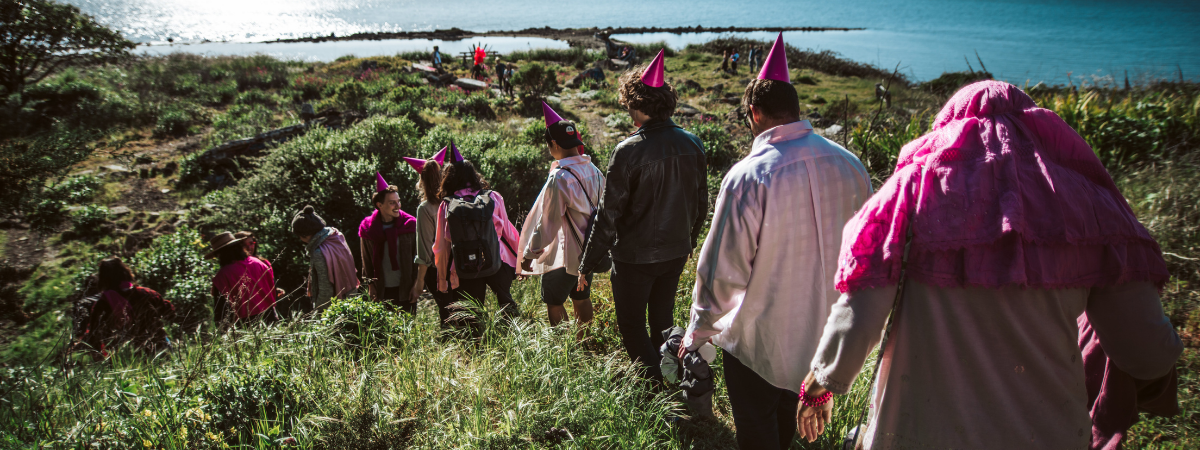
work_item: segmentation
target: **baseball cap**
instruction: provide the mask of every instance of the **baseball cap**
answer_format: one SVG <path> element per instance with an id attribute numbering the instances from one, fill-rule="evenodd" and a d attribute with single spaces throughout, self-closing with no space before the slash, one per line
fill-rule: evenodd
<path id="1" fill-rule="evenodd" d="M 557 143 L 560 147 L 567 148 L 572 148 L 585 145 L 581 140 L 581 136 L 575 124 L 569 121 L 563 120 L 550 125 L 547 129 L 547 133 L 551 139 Z"/>

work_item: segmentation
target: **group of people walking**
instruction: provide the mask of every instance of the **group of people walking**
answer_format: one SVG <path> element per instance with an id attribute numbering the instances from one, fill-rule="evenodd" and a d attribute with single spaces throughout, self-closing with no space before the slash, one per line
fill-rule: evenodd
<path id="1" fill-rule="evenodd" d="M 1169 279 L 1159 246 L 1140 223 L 1089 146 L 1065 122 L 1010 84 L 988 80 L 963 87 L 937 116 L 929 133 L 903 147 L 895 174 L 876 190 L 857 156 L 817 134 L 801 114 L 780 34 L 741 101 L 754 140 L 749 153 L 724 176 L 710 221 L 704 142 L 671 121 L 678 97 L 665 78 L 662 52 L 644 70 L 628 72 L 619 79 L 619 99 L 639 128 L 613 150 L 606 172 L 593 165 L 576 126 L 544 104 L 545 142 L 553 161 L 545 184 L 518 233 L 503 200 L 452 143 L 428 160 L 404 158 L 421 177 L 415 218 L 401 210 L 398 189 L 378 176 L 373 211 L 360 225 L 362 279 L 371 297 L 412 315 L 423 291 L 432 293 L 443 325 L 454 326 L 456 303 L 482 300 L 489 288 L 507 317 L 521 315 L 509 289 L 517 277 L 538 276 L 550 323 L 564 322 L 568 298 L 579 323 L 592 320 L 590 289 L 594 273 L 611 271 L 613 302 L 624 349 L 646 379 L 663 380 L 658 361 L 672 318 L 681 272 L 695 258 L 696 275 L 690 318 L 677 354 L 681 358 L 710 342 L 722 349 L 725 380 L 740 449 L 787 449 L 797 433 L 812 442 L 832 419 L 833 396 L 847 394 L 873 349 L 882 342 L 866 426 L 857 433 L 864 448 L 1098 448 L 1119 444 L 1124 429 L 1096 416 L 1111 413 L 1118 380 L 1163 386 L 1158 395 L 1172 395 L 1173 366 L 1183 347 L 1162 309 L 1158 290 Z M 264 316 L 277 299 L 270 263 L 254 255 L 253 237 L 224 233 L 211 240 L 222 267 L 212 285 L 219 311 L 243 319 Z M 293 218 L 292 228 L 312 256 L 307 309 L 363 289 L 345 238 L 307 206 Z M 108 315 L 123 323 L 133 303 L 170 309 L 156 294 L 131 290 L 132 275 L 111 262 L 101 264 Z M 707 222 L 709 231 L 698 254 L 692 255 Z"/>
<path id="2" fill-rule="evenodd" d="M 738 74 L 738 64 L 744 64 L 748 66 L 748 70 L 752 73 L 759 68 L 763 60 L 762 50 L 758 47 L 752 46 L 746 50 L 744 54 L 740 51 L 736 49 L 723 51 L 721 62 L 720 71 L 734 74 Z"/>

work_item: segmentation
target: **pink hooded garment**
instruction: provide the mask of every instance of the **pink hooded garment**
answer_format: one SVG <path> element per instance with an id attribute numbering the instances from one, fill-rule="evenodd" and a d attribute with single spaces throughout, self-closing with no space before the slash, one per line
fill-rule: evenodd
<path id="1" fill-rule="evenodd" d="M 986 80 L 962 88 L 936 117 L 930 132 L 902 148 L 895 173 L 845 226 L 835 288 L 844 293 L 898 283 L 907 226 L 913 229 L 907 276 L 926 284 L 944 287 L 980 287 L 994 289 L 1012 285 L 1033 289 L 1087 288 L 1148 281 L 1161 288 L 1169 277 L 1159 246 L 1138 220 L 1089 145 L 1055 113 L 1036 106 L 1031 98 L 1012 84 Z M 1169 414 L 1174 394 L 1174 370 L 1161 380 L 1136 381 L 1109 360 L 1084 315 L 1080 317 L 1079 342 L 1083 357 L 1093 425 L 1091 449 L 1117 447 L 1126 429 L 1136 421 L 1139 405 Z M 1137 395 L 1146 384 L 1154 391 Z"/>
<path id="2" fill-rule="evenodd" d="M 318 245 L 322 252 L 322 256 L 327 266 L 329 273 L 329 278 L 334 286 L 335 297 L 342 298 L 359 287 L 360 285 L 352 254 L 344 235 L 340 231 L 334 230 Z"/>
<path id="3" fill-rule="evenodd" d="M 913 227 L 908 276 L 930 286 L 997 288 L 1009 285 L 1045 289 L 1082 288 L 1148 281 L 1161 287 L 1169 278 L 1159 246 L 1139 222 L 1089 145 L 1054 112 L 1037 107 L 1031 98 L 1012 84 L 985 80 L 962 88 L 937 116 L 929 133 L 902 147 L 895 173 L 845 226 L 835 283 L 841 293 L 898 283 L 906 227 Z"/>

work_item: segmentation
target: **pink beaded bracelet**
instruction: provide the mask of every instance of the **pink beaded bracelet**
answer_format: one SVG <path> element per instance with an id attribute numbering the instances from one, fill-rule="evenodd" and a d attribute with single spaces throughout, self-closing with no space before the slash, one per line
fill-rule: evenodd
<path id="1" fill-rule="evenodd" d="M 802 382 L 799 398 L 800 402 L 805 406 L 814 408 L 819 407 L 827 403 L 831 400 L 833 395 L 831 391 L 827 391 L 819 397 L 811 397 L 806 394 L 806 385 Z"/>

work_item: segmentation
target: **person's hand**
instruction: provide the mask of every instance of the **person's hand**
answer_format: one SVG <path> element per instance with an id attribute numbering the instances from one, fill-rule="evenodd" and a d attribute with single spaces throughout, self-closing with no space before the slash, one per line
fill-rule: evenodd
<path id="1" fill-rule="evenodd" d="M 417 302 L 420 296 L 424 289 L 424 286 L 420 283 L 415 283 L 412 289 L 409 294 L 408 302 L 413 303 Z"/>
<path id="2" fill-rule="evenodd" d="M 703 344 L 696 346 L 696 349 L 689 350 L 686 346 L 682 346 L 682 341 L 677 355 L 677 357 L 682 361 L 685 355 L 690 351 L 694 351 L 699 349 Z M 706 342 L 711 344 L 711 337 Z M 694 341 L 692 345 L 695 345 Z"/>
<path id="3" fill-rule="evenodd" d="M 584 291 L 588 283 L 587 279 L 585 274 L 581 272 L 578 276 L 576 290 L 577 292 Z"/>
<path id="4" fill-rule="evenodd" d="M 797 421 L 797 432 L 811 443 L 815 441 L 823 432 L 825 427 L 831 420 L 833 408 L 833 402 L 831 398 L 830 401 L 818 407 L 811 407 L 800 404 L 797 410 L 796 423 Z M 815 383 L 805 383 L 813 385 L 806 394 L 810 397 L 816 397 L 825 394 L 826 390 Z M 811 373 L 808 378 L 813 379 L 813 375 Z"/>

